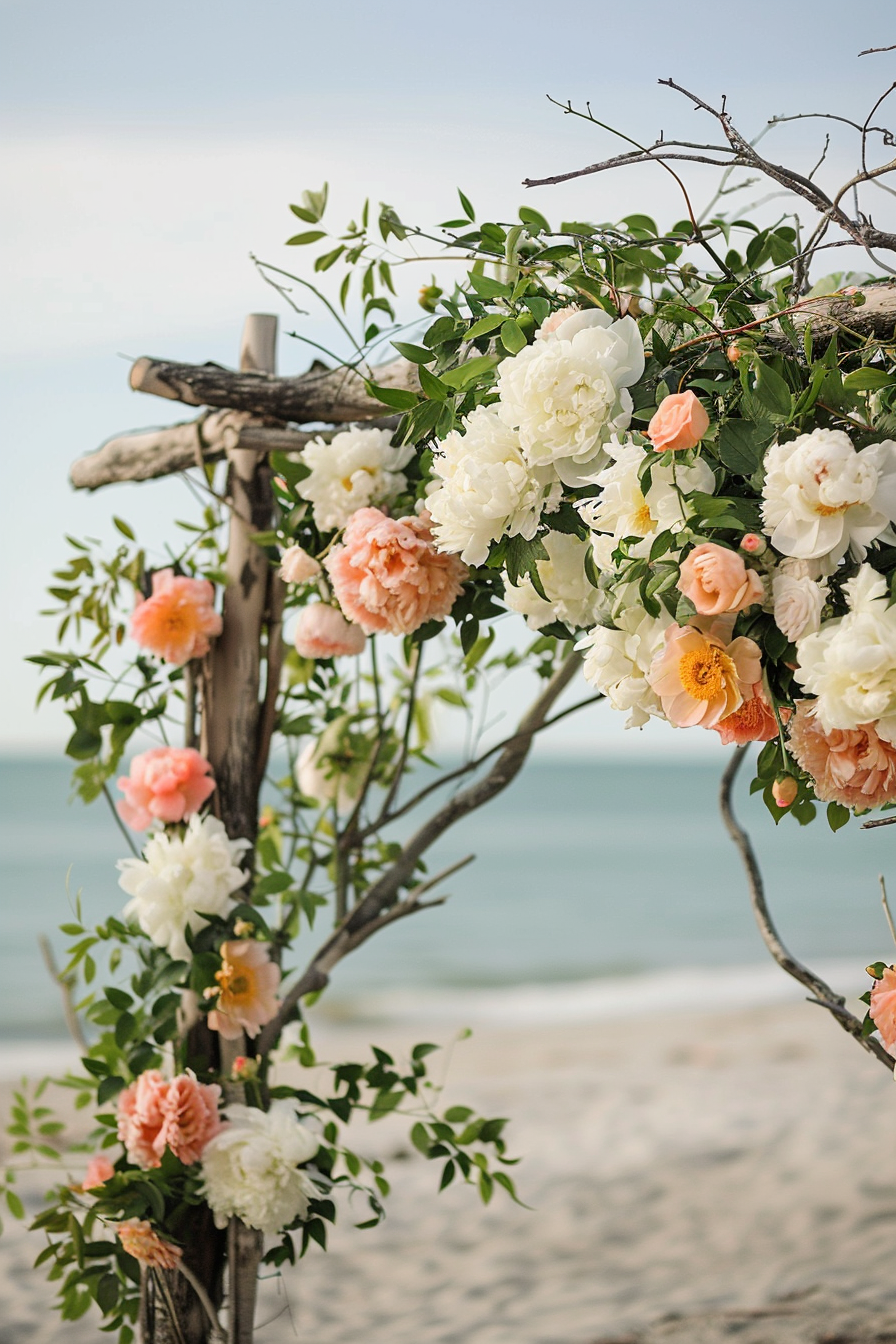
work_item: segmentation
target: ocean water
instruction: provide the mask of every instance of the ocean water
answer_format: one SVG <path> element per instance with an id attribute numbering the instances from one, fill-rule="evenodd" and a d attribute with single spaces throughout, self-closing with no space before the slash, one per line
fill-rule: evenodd
<path id="1" fill-rule="evenodd" d="M 472 852 L 477 860 L 447 881 L 448 903 L 387 928 L 338 967 L 324 1003 L 336 1017 L 414 1015 L 462 1024 L 468 1019 L 524 1022 L 581 1020 L 632 1011 L 725 1002 L 761 1002 L 799 992 L 768 959 L 753 923 L 739 861 L 717 812 L 718 768 L 663 759 L 632 764 L 542 757 L 529 765 L 505 793 L 442 837 L 430 856 L 432 872 Z M 87 920 L 100 920 L 123 905 L 114 863 L 127 851 L 105 804 L 69 802 L 69 767 L 64 761 L 0 758 L 2 907 L 0 1033 L 4 1039 L 52 1041 L 65 1035 L 59 999 L 38 951 L 38 935 L 47 933 L 59 958 L 66 943 L 56 927 L 71 918 L 71 894 L 80 889 Z M 847 988 L 861 988 L 864 964 L 894 955 L 880 907 L 877 874 L 891 872 L 896 893 L 896 832 L 888 828 L 863 833 L 855 820 L 834 836 L 822 818 L 805 831 L 788 819 L 776 829 L 758 800 L 747 797 L 746 768 L 736 796 L 739 813 L 754 837 L 781 934 L 797 955 L 848 978 Z M 296 965 L 302 964 L 327 931 L 322 921 L 298 943 Z"/>

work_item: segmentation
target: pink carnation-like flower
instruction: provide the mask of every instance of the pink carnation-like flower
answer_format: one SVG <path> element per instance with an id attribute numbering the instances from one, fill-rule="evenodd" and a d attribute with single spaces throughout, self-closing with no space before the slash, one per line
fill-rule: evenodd
<path id="1" fill-rule="evenodd" d="M 153 573 L 152 579 L 152 595 L 138 604 L 131 617 L 130 634 L 140 646 L 176 666 L 180 666 L 195 658 L 204 656 L 209 650 L 211 637 L 217 637 L 222 631 L 222 618 L 213 609 L 214 589 L 209 581 L 178 576 L 170 568 Z"/>
<path id="2" fill-rule="evenodd" d="M 216 788 L 215 781 L 209 776 L 210 764 L 199 752 L 191 748 L 157 747 L 135 756 L 131 763 L 129 776 L 120 777 L 117 781 L 118 787 L 126 796 L 117 803 L 117 809 L 124 822 L 136 830 L 146 830 L 155 818 L 169 824 L 186 819 L 198 810 Z"/>
<path id="3" fill-rule="evenodd" d="M 710 422 L 707 412 L 695 394 L 689 390 L 684 392 L 671 394 L 665 397 L 650 421 L 646 433 L 657 452 L 685 450 L 695 448 L 708 430 Z"/>
<path id="4" fill-rule="evenodd" d="M 724 745 L 741 745 L 755 741 L 765 742 L 775 737 L 778 732 L 778 725 L 774 712 L 765 695 L 762 682 L 758 681 L 752 688 L 752 695 L 734 712 L 713 725 L 713 730 L 717 732 Z M 784 711 L 781 716 L 786 719 L 788 711 Z"/>
<path id="5" fill-rule="evenodd" d="M 151 1268 L 176 1269 L 182 1256 L 182 1250 L 178 1247 L 160 1237 L 152 1228 L 148 1221 L 133 1218 L 116 1225 L 116 1232 L 125 1251 L 141 1263 Z"/>
<path id="6" fill-rule="evenodd" d="M 303 608 L 299 615 L 294 635 L 294 644 L 301 657 L 317 659 L 345 656 L 356 656 L 362 652 L 367 638 L 359 625 L 348 621 L 339 609 L 321 601 Z"/>
<path id="7" fill-rule="evenodd" d="M 741 556 L 734 551 L 713 543 L 702 543 L 693 549 L 682 564 L 677 587 L 693 604 L 699 614 L 713 616 L 739 611 L 763 599 L 764 591 L 761 578 L 755 570 L 747 569 Z"/>
<path id="8" fill-rule="evenodd" d="M 118 1102 L 118 1137 L 124 1143 L 129 1160 L 146 1169 L 159 1166 L 166 1146 L 187 1166 L 198 1161 L 206 1144 L 222 1128 L 218 1113 L 220 1090 L 218 1084 L 200 1084 L 192 1073 L 180 1074 L 168 1083 L 156 1069 L 145 1072 L 120 1094 Z"/>
<path id="9" fill-rule="evenodd" d="M 893 1052 L 896 1047 L 896 965 L 884 969 L 882 980 L 876 980 L 871 991 L 869 1012 L 887 1050 Z"/>
<path id="10" fill-rule="evenodd" d="M 850 808 L 871 809 L 896 800 L 896 747 L 879 736 L 873 723 L 863 724 L 854 729 L 836 729 L 826 732 L 813 713 L 814 700 L 802 700 L 797 703 L 796 712 L 789 728 L 790 747 L 798 764 L 813 777 L 815 794 L 823 801 L 839 803 Z"/>
<path id="11" fill-rule="evenodd" d="M 723 618 L 710 624 L 697 618 L 695 622 L 683 628 L 674 623 L 665 631 L 665 645 L 655 658 L 648 673 L 648 682 L 660 698 L 665 717 L 676 727 L 700 726 L 711 728 L 734 713 L 752 694 L 753 687 L 761 678 L 761 659 L 759 647 L 750 638 L 740 637 L 728 643 L 732 621 Z"/>
<path id="12" fill-rule="evenodd" d="M 455 555 L 443 554 L 435 549 L 428 513 L 394 520 L 375 508 L 361 508 L 354 513 L 345 530 L 343 544 L 334 549 L 325 562 L 337 599 L 346 615 L 369 634 L 384 631 L 399 635 L 410 634 L 428 621 L 446 618 L 461 591 L 468 569 Z"/>
<path id="13" fill-rule="evenodd" d="M 223 943 L 221 947 L 222 967 L 215 976 L 219 986 L 216 1007 L 209 1013 L 209 1026 L 227 1039 L 236 1039 L 243 1030 L 253 1039 L 265 1024 L 275 1016 L 280 1006 L 275 994 L 281 979 L 280 967 L 270 960 L 270 945 L 251 940 L 236 940 Z M 210 996 L 216 991 L 206 991 Z"/>
<path id="14" fill-rule="evenodd" d="M 115 1174 L 114 1167 L 108 1157 L 102 1154 L 97 1154 L 89 1160 L 81 1186 L 82 1190 L 87 1191 L 101 1186 Z"/>

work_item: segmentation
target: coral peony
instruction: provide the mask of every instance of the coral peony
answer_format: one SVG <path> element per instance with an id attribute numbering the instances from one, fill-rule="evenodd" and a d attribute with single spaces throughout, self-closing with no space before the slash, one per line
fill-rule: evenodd
<path id="1" fill-rule="evenodd" d="M 896 966 L 890 966 L 884 970 L 882 979 L 876 981 L 871 991 L 869 1012 L 887 1050 L 893 1052 L 896 1047 Z"/>
<path id="2" fill-rule="evenodd" d="M 160 1237 L 152 1228 L 148 1221 L 132 1218 L 117 1225 L 116 1231 L 125 1252 L 149 1268 L 176 1269 L 182 1256 L 182 1250 L 178 1247 Z"/>
<path id="3" fill-rule="evenodd" d="M 207 1143 L 219 1132 L 221 1125 L 218 1113 L 220 1089 L 217 1084 L 200 1084 L 192 1072 L 179 1075 L 169 1082 L 155 1069 L 143 1073 L 118 1096 L 118 1136 L 124 1145 L 130 1161 L 145 1169 L 159 1167 L 166 1146 L 187 1166 L 198 1161 Z"/>
<path id="4" fill-rule="evenodd" d="M 657 452 L 694 449 L 708 430 L 710 422 L 707 412 L 695 394 L 689 390 L 684 392 L 670 394 L 664 398 L 648 425 L 646 433 Z"/>
<path id="5" fill-rule="evenodd" d="M 179 666 L 208 652 L 211 638 L 220 635 L 222 628 L 222 618 L 213 609 L 214 591 L 211 583 L 205 580 L 176 576 L 171 568 L 153 573 L 151 597 L 140 601 L 131 617 L 130 634 L 142 648 L 159 656 L 166 662 Z"/>
<path id="6" fill-rule="evenodd" d="M 89 1160 L 81 1186 L 82 1191 L 86 1191 L 100 1187 L 115 1174 L 115 1169 L 109 1158 L 102 1154 L 94 1156 Z"/>
<path id="7" fill-rule="evenodd" d="M 778 734 L 778 723 L 773 710 L 766 697 L 761 681 L 752 686 L 752 695 L 744 700 L 741 706 L 731 714 L 714 724 L 713 728 L 719 735 L 724 745 L 736 744 L 740 746 L 752 741 L 767 742 Z"/>
<path id="8" fill-rule="evenodd" d="M 740 611 L 764 598 L 763 580 L 755 570 L 747 569 L 742 559 L 736 552 L 708 541 L 696 546 L 683 562 L 677 587 L 692 602 L 699 615 L 714 615 Z"/>
<path id="9" fill-rule="evenodd" d="M 124 822 L 136 830 L 146 830 L 155 819 L 168 823 L 176 823 L 186 819 L 200 808 L 217 786 L 209 776 L 210 764 L 198 751 L 190 748 L 157 747 L 133 757 L 129 775 L 118 778 L 117 786 L 126 796 L 117 803 L 117 809 Z"/>
<path id="10" fill-rule="evenodd" d="M 346 615 L 368 633 L 384 631 L 399 635 L 410 634 L 428 621 L 445 619 L 459 594 L 468 569 L 455 555 L 441 554 L 434 546 L 429 514 L 392 520 L 375 508 L 358 509 L 347 526 L 343 544 L 334 549 L 325 562 L 337 599 Z"/>
<path id="11" fill-rule="evenodd" d="M 752 689 L 761 678 L 760 650 L 753 640 L 743 637 L 727 642 L 732 622 L 724 619 L 710 624 L 698 620 L 683 628 L 673 623 L 666 631 L 664 648 L 656 656 L 648 674 L 648 681 L 660 698 L 664 715 L 676 727 L 700 726 L 710 728 L 739 709 L 745 699 L 752 697 Z"/>
<path id="12" fill-rule="evenodd" d="M 281 978 L 280 966 L 270 960 L 270 945 L 250 940 L 236 940 L 223 943 L 220 949 L 222 966 L 215 976 L 219 989 L 205 992 L 211 997 L 217 995 L 216 1007 L 209 1014 L 209 1026 L 228 1039 L 237 1039 L 242 1031 L 253 1039 L 263 1026 L 275 1016 L 280 1006 L 275 994 Z"/>
<path id="13" fill-rule="evenodd" d="M 284 582 L 292 584 L 299 584 L 306 583 L 318 577 L 321 571 L 321 566 L 319 562 L 299 545 L 292 545 L 282 553 L 279 573 Z"/>
<path id="14" fill-rule="evenodd" d="M 365 634 L 359 625 L 348 621 L 339 609 L 321 601 L 301 609 L 294 634 L 294 642 L 297 652 L 304 658 L 318 659 L 357 655 L 362 652 L 366 642 Z"/>
<path id="15" fill-rule="evenodd" d="M 896 800 L 896 747 L 879 735 L 875 723 L 865 723 L 854 729 L 825 729 L 815 713 L 817 701 L 800 700 L 789 728 L 790 748 L 799 765 L 812 776 L 815 792 L 819 799 L 861 809 L 871 809 Z"/>

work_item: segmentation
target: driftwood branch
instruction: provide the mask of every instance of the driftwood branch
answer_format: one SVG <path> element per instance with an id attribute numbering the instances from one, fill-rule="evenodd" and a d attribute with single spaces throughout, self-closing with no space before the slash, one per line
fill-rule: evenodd
<path id="1" fill-rule="evenodd" d="M 61 991 L 63 1010 L 67 1028 L 81 1054 L 87 1054 L 88 1046 L 74 1004 L 72 990 L 72 982 L 58 970 L 50 941 L 45 935 L 39 935 L 38 940 L 41 953 L 49 974 Z"/>
<path id="2" fill-rule="evenodd" d="M 752 843 L 734 815 L 731 796 L 735 778 L 748 747 L 738 747 L 723 775 L 720 788 L 720 807 L 725 826 L 740 855 L 747 879 L 752 909 L 763 940 L 776 962 L 791 976 L 811 992 L 811 1001 L 828 1010 L 843 1029 L 892 1071 L 896 1062 L 877 1039 L 863 1035 L 863 1022 L 846 1008 L 844 997 L 838 994 L 822 979 L 792 955 L 781 940 L 768 907 L 761 873 Z"/>
<path id="3" fill-rule="evenodd" d="M 130 385 L 135 390 L 194 406 L 222 407 L 299 424 L 320 422 L 337 423 L 374 419 L 383 415 L 383 404 L 367 393 L 362 375 L 350 368 L 314 368 L 297 377 L 280 377 L 256 371 L 232 371 L 216 364 L 192 365 L 142 357 L 135 362 L 130 372 Z M 418 390 L 419 383 L 415 365 L 402 358 L 366 371 L 364 375 L 379 385 L 393 389 Z"/>
<path id="4" fill-rule="evenodd" d="M 364 897 L 315 954 L 303 973 L 285 996 L 278 1015 L 264 1027 L 257 1041 L 257 1055 L 262 1056 L 269 1052 L 297 1004 L 306 994 L 326 988 L 331 970 L 350 951 L 379 927 L 379 923 L 396 903 L 399 891 L 410 883 L 419 860 L 442 834 L 463 817 L 485 804 L 510 784 L 523 766 L 535 735 L 548 718 L 551 708 L 579 670 L 582 662 L 578 654 L 571 651 L 521 720 L 516 733 L 498 757 L 488 774 L 451 798 L 407 841 L 393 866 L 375 882 Z M 410 892 L 403 905 L 413 901 L 415 910 L 427 907 L 416 903 L 431 884 L 427 883 Z"/>

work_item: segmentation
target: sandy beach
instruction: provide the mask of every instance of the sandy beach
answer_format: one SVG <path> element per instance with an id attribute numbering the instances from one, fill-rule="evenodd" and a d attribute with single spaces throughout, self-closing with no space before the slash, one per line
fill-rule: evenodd
<path id="1" fill-rule="evenodd" d="M 791 1004 L 707 1015 L 683 1013 L 567 1027 L 483 1027 L 453 1050 L 444 1100 L 511 1117 L 509 1151 L 524 1158 L 514 1174 L 530 1212 L 501 1197 L 484 1209 L 475 1191 L 455 1185 L 436 1197 L 439 1168 L 413 1153 L 399 1118 L 359 1127 L 354 1144 L 367 1155 L 388 1158 L 393 1186 L 385 1225 L 358 1233 L 344 1213 L 332 1236 L 330 1254 L 311 1253 L 296 1269 L 262 1283 L 257 1338 L 265 1344 L 542 1344 L 704 1344 L 736 1338 L 744 1344 L 867 1344 L 896 1341 L 896 1092 L 892 1078 L 815 1007 Z M 49 1309 L 49 1287 L 29 1266 L 40 1245 L 9 1220 L 0 1248 L 0 1344 L 80 1344 L 97 1339 L 97 1316 L 66 1326 Z M 420 1035 L 401 1030 L 328 1026 L 316 1032 L 321 1057 L 360 1058 L 369 1039 L 401 1053 Z M 19 1184 L 32 1209 L 39 1207 L 40 1180 L 28 1175 Z"/>

